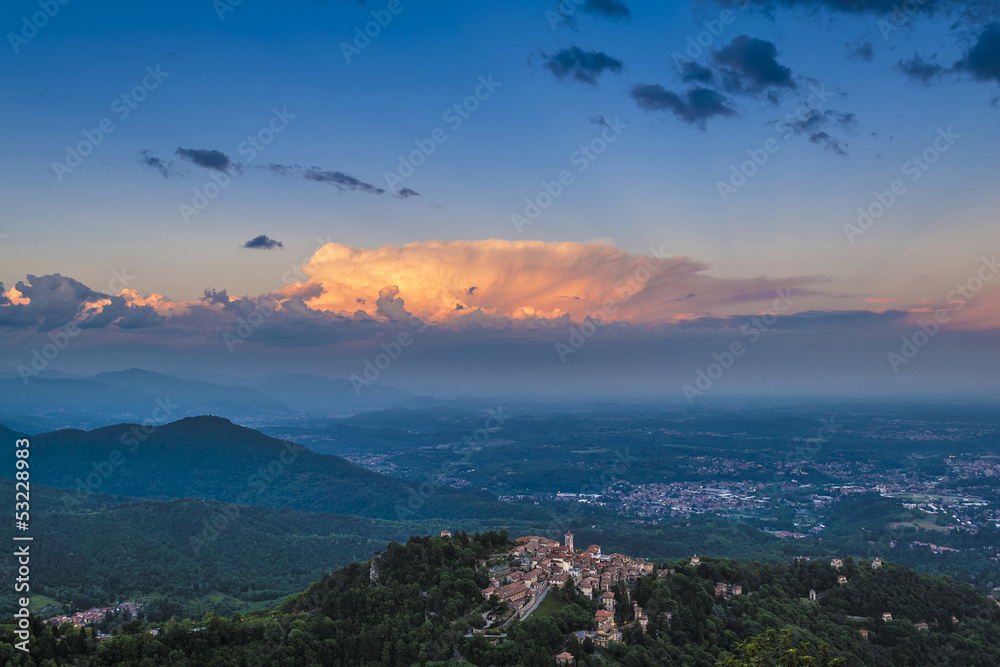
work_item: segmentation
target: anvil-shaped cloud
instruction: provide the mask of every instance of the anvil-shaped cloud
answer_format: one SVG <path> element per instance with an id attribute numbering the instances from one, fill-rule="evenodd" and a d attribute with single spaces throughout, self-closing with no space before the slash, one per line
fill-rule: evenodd
<path id="1" fill-rule="evenodd" d="M 331 243 L 321 248 L 303 268 L 309 280 L 286 287 L 285 295 L 308 295 L 304 301 L 311 309 L 350 313 L 360 310 L 372 317 L 400 317 L 400 311 L 388 312 L 388 304 L 403 301 L 408 312 L 434 322 L 510 324 L 515 321 L 579 321 L 589 316 L 606 321 L 626 321 L 636 324 L 657 324 L 674 322 L 733 304 L 771 301 L 779 290 L 793 289 L 802 294 L 820 277 L 721 279 L 707 275 L 708 266 L 685 257 L 671 257 L 661 246 L 643 254 L 632 254 L 609 245 L 495 240 L 471 241 L 431 241 L 367 250 Z"/>

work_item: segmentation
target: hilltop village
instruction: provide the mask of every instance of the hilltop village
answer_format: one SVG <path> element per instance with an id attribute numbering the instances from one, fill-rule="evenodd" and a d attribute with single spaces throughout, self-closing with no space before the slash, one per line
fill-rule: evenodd
<path id="1" fill-rule="evenodd" d="M 524 536 L 516 539 L 520 544 L 509 551 L 511 562 L 490 567 L 490 586 L 481 592 L 489 600 L 493 595 L 500 601 L 508 603 L 513 612 L 506 620 L 494 614 L 483 616 L 487 621 L 507 623 L 514 618 L 525 618 L 537 608 L 551 587 L 561 587 L 570 579 L 582 594 L 592 599 L 599 600 L 601 608 L 594 615 L 596 631 L 583 631 L 576 633 L 580 640 L 589 638 L 598 646 L 606 646 L 609 641 L 621 641 L 621 630 L 615 624 L 616 605 L 628 604 L 628 600 L 618 600 L 611 588 L 622 582 L 632 582 L 640 577 L 656 573 L 655 563 L 640 558 L 636 559 L 620 554 L 602 554 L 600 545 L 591 545 L 581 552 L 575 550 L 574 535 L 570 531 L 564 535 L 564 544 L 560 545 L 558 541 L 538 536 Z M 632 615 L 636 624 L 645 632 L 648 621 L 641 607 L 633 603 Z M 441 536 L 450 537 L 450 531 L 442 531 Z"/>
<path id="2" fill-rule="evenodd" d="M 599 604 L 594 616 L 594 630 L 584 630 L 573 633 L 580 642 L 590 640 L 596 647 L 607 647 L 609 642 L 622 641 L 624 629 L 635 624 L 645 635 L 649 618 L 637 602 L 617 598 L 623 590 L 627 596 L 630 588 L 640 577 L 651 576 L 662 578 L 670 577 L 676 573 L 674 569 L 657 568 L 654 562 L 617 553 L 603 554 L 600 545 L 591 545 L 581 552 L 575 549 L 573 532 L 566 532 L 563 544 L 548 538 L 532 535 L 517 538 L 518 545 L 505 554 L 497 554 L 489 561 L 481 561 L 480 566 L 489 566 L 490 586 L 481 591 L 487 602 L 482 618 L 489 624 L 486 629 L 476 630 L 488 636 L 499 634 L 513 619 L 525 619 L 538 608 L 551 589 L 562 587 L 571 580 L 578 591 Z M 715 597 L 729 599 L 744 594 L 743 585 L 719 581 L 715 583 Z M 836 579 L 838 585 L 848 584 L 847 577 L 839 573 L 845 565 L 841 558 L 833 558 L 828 565 L 839 574 Z M 616 622 L 616 612 L 624 605 L 632 614 L 617 614 L 619 619 L 629 619 L 623 626 Z M 688 559 L 687 565 L 693 567 L 701 566 L 701 559 L 695 555 Z M 571 654 L 557 656 L 557 664 L 570 664 Z M 883 563 L 878 557 L 869 563 L 872 570 L 879 569 Z M 819 594 L 814 590 L 809 590 L 808 601 L 815 603 Z M 880 619 L 885 622 L 892 621 L 892 614 L 885 611 Z M 663 620 L 670 626 L 672 613 L 665 610 Z M 926 630 L 927 623 L 917 623 L 917 630 Z M 440 532 L 440 537 L 451 537 L 451 531 Z M 868 631 L 863 629 L 858 632 L 867 640 Z"/>

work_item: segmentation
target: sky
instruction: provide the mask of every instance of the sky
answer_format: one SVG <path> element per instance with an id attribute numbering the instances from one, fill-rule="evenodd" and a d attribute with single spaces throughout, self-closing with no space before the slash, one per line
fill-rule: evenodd
<path id="1" fill-rule="evenodd" d="M 41 371 L 91 372 L 140 366 L 163 371 L 197 368 L 232 373 L 309 371 L 337 377 L 358 376 L 405 333 L 411 337 L 373 381 L 441 392 L 539 389 L 697 396 L 729 390 L 897 391 L 996 388 L 1000 318 L 995 184 L 1000 96 L 1000 9 L 992 2 L 849 0 L 700 0 L 668 3 L 610 0 L 451 3 L 416 0 L 132 3 L 45 0 L 4 4 L 0 142 L 0 367 L 23 377 Z"/>

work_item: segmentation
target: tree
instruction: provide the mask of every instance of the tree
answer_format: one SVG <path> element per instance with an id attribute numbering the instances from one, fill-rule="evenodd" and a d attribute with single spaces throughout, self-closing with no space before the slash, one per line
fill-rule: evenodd
<path id="1" fill-rule="evenodd" d="M 736 656 L 730 658 L 722 663 L 722 667 L 846 667 L 847 661 L 843 658 L 831 658 L 828 646 L 823 643 L 820 647 L 818 656 L 810 655 L 810 647 L 808 643 L 797 645 L 792 636 L 790 630 L 784 629 L 780 633 L 771 628 L 765 634 L 757 636 L 746 642 L 741 643 L 737 648 Z"/>

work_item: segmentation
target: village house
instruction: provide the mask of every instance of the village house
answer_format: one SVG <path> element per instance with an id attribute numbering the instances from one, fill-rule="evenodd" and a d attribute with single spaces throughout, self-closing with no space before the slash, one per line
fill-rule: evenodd
<path id="1" fill-rule="evenodd" d="M 577 664 L 574 656 L 568 652 L 564 652 L 559 654 L 555 657 L 556 665 L 561 667 L 562 666 L 571 667 Z"/>
<path id="2" fill-rule="evenodd" d="M 838 569 L 842 568 L 844 565 L 843 560 L 838 558 L 839 559 L 832 559 L 830 565 L 835 568 Z"/>
<path id="3" fill-rule="evenodd" d="M 847 577 L 843 575 L 839 575 L 837 579 L 838 584 L 842 585 L 847 583 Z"/>
<path id="4" fill-rule="evenodd" d="M 876 557 L 872 563 L 872 569 L 877 569 L 881 567 L 883 563 L 880 559 L 881 558 Z"/>
<path id="5" fill-rule="evenodd" d="M 601 597 L 601 601 L 604 608 L 614 613 L 615 607 L 615 594 L 611 591 L 602 593 Z"/>
<path id="6" fill-rule="evenodd" d="M 889 622 L 893 620 L 892 618 L 892 614 L 888 612 L 884 612 L 882 615 L 882 620 L 885 622 Z"/>
<path id="7" fill-rule="evenodd" d="M 521 583 L 504 586 L 500 589 L 498 596 L 501 600 L 505 600 L 513 602 L 520 600 L 529 594 L 529 589 Z"/>
<path id="8" fill-rule="evenodd" d="M 696 555 L 694 555 L 690 560 L 689 564 L 693 566 L 699 566 L 700 564 L 700 558 Z"/>

